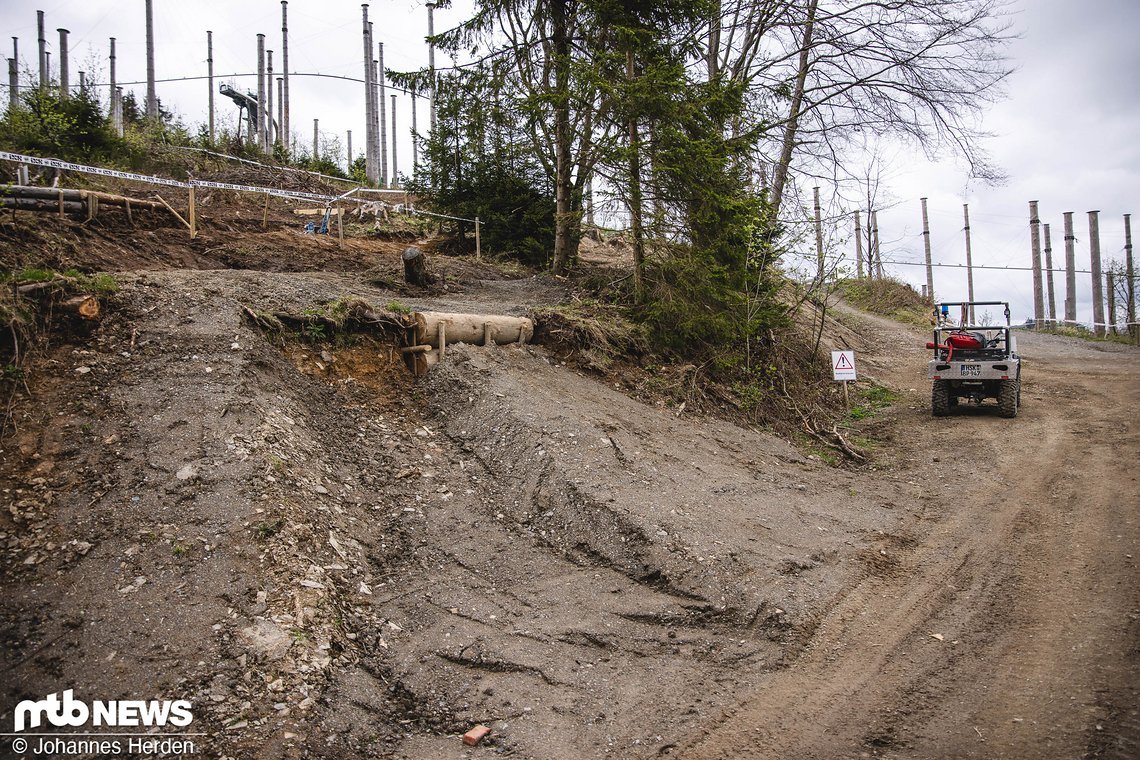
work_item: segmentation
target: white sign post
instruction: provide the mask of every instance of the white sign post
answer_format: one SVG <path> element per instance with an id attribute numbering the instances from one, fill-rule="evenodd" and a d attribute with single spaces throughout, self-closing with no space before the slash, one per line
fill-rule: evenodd
<path id="1" fill-rule="evenodd" d="M 849 399 L 847 383 L 857 379 L 855 364 L 855 351 L 831 351 L 831 361 L 833 369 L 833 380 L 842 381 L 845 403 L 845 408 L 849 408 Z"/>

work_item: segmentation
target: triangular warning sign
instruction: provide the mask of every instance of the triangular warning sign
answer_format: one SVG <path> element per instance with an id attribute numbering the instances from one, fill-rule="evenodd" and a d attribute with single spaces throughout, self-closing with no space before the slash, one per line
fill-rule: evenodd
<path id="1" fill-rule="evenodd" d="M 851 370 L 855 368 L 846 353 L 839 353 L 834 369 L 837 370 Z"/>

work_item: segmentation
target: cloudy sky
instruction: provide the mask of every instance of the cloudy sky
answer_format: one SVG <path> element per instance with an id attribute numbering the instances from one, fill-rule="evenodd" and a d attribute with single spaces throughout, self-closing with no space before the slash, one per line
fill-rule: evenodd
<path id="1" fill-rule="evenodd" d="M 1020 35 L 1008 51 L 1018 69 L 1009 82 L 1009 99 L 985 113 L 983 127 L 995 134 L 986 147 L 1010 179 L 1003 187 L 989 187 L 969 180 L 965 168 L 950 155 L 935 163 L 900 149 L 888 169 L 890 205 L 878 215 L 884 259 L 900 262 L 923 261 L 920 197 L 928 197 L 934 262 L 964 264 L 962 205 L 969 202 L 974 264 L 1001 267 L 1028 267 L 1030 262 L 1029 200 L 1039 200 L 1041 221 L 1050 223 L 1056 268 L 1064 266 L 1062 212 L 1073 211 L 1078 269 L 1089 269 L 1088 210 L 1099 210 L 1103 261 L 1124 260 L 1123 214 L 1137 211 L 1140 194 L 1140 47 L 1134 40 L 1140 24 L 1140 3 L 1135 0 L 1013 0 L 1014 24 Z M 219 80 L 254 90 L 254 78 L 228 76 L 256 71 L 256 34 L 262 32 L 280 72 L 281 6 L 278 0 L 155 0 L 156 73 L 159 80 L 206 75 L 206 30 L 214 32 L 214 71 Z M 0 0 L 0 35 L 19 38 L 20 70 L 36 70 L 36 9 L 45 11 L 48 43 L 55 72 L 60 26 L 70 30 L 72 82 L 83 69 L 106 83 L 109 37 L 117 37 L 117 67 L 120 83 L 145 79 L 144 0 Z M 290 72 L 362 77 L 361 3 L 341 0 L 290 0 Z M 347 130 L 353 130 L 354 152 L 361 153 L 363 133 L 362 83 L 297 76 L 290 78 L 293 134 L 301 145 L 311 145 L 313 118 L 320 119 L 321 140 L 337 139 L 343 152 Z M 427 64 L 427 10 L 423 2 L 380 0 L 369 6 L 388 69 L 411 70 Z M 976 299 L 1012 301 L 1015 321 L 1032 315 L 1032 278 L 1028 270 L 978 270 L 975 275 Z M 208 85 L 206 81 L 160 82 L 159 97 L 191 126 L 206 121 Z M 411 101 L 401 94 L 397 100 L 399 169 L 408 171 L 411 161 Z M 948 301 L 966 298 L 965 273 L 957 268 L 935 268 L 936 295 Z M 1091 276 L 1078 274 L 1078 320 L 1091 321 Z M 456 1 L 454 9 L 436 10 L 436 29 L 445 29 L 464 17 L 468 3 Z M 920 286 L 926 280 L 923 267 L 887 264 L 889 273 Z M 219 95 L 215 106 L 219 125 L 235 126 L 237 107 Z M 1063 316 L 1064 276 L 1054 276 L 1058 316 Z M 420 129 L 427 121 L 427 103 L 421 99 L 416 106 Z M 142 100 L 145 85 L 128 85 Z"/>

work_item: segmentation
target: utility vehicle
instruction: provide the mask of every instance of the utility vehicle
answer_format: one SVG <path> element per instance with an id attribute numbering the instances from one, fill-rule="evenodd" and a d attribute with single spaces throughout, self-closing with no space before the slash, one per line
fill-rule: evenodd
<path id="1" fill-rule="evenodd" d="M 1020 384 L 1021 360 L 1017 351 L 1016 338 L 1011 330 L 1009 305 L 1005 302 L 943 302 L 935 305 L 932 315 L 935 339 L 925 345 L 935 353 L 928 365 L 928 376 L 932 381 L 932 412 L 934 416 L 946 416 L 963 400 L 980 405 L 987 398 L 996 399 L 999 415 L 1010 419 L 1017 415 L 1020 404 Z M 975 324 L 977 307 L 1002 307 L 1005 325 Z M 951 316 L 951 308 L 961 308 L 957 320 Z"/>

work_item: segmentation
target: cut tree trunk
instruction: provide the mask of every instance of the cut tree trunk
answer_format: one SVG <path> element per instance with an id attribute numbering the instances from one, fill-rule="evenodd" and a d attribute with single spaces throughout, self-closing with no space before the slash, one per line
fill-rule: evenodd
<path id="1" fill-rule="evenodd" d="M 415 247 L 409 247 L 403 253 L 402 258 L 404 266 L 404 279 L 409 284 L 417 286 L 425 286 L 431 283 L 431 279 L 426 266 L 426 258 L 421 250 Z"/>
<path id="2" fill-rule="evenodd" d="M 415 322 L 415 342 L 419 345 L 428 345 L 439 349 L 440 325 L 444 325 L 447 343 L 487 344 L 489 338 L 491 343 L 527 343 L 534 334 L 534 322 L 528 318 L 499 315 L 461 314 L 430 312 L 418 312 L 413 315 Z"/>
<path id="3" fill-rule="evenodd" d="M 51 213 L 59 213 L 61 204 L 56 200 L 51 200 L 31 198 L 11 197 L 0 197 L 0 208 L 10 208 L 22 210 Z M 78 201 L 63 201 L 62 210 L 66 213 L 80 214 L 86 212 L 86 204 Z"/>
<path id="4" fill-rule="evenodd" d="M 94 321 L 99 319 L 101 311 L 99 301 L 95 296 L 89 295 L 79 295 L 67 299 L 59 303 L 59 308 L 84 319 Z"/>

